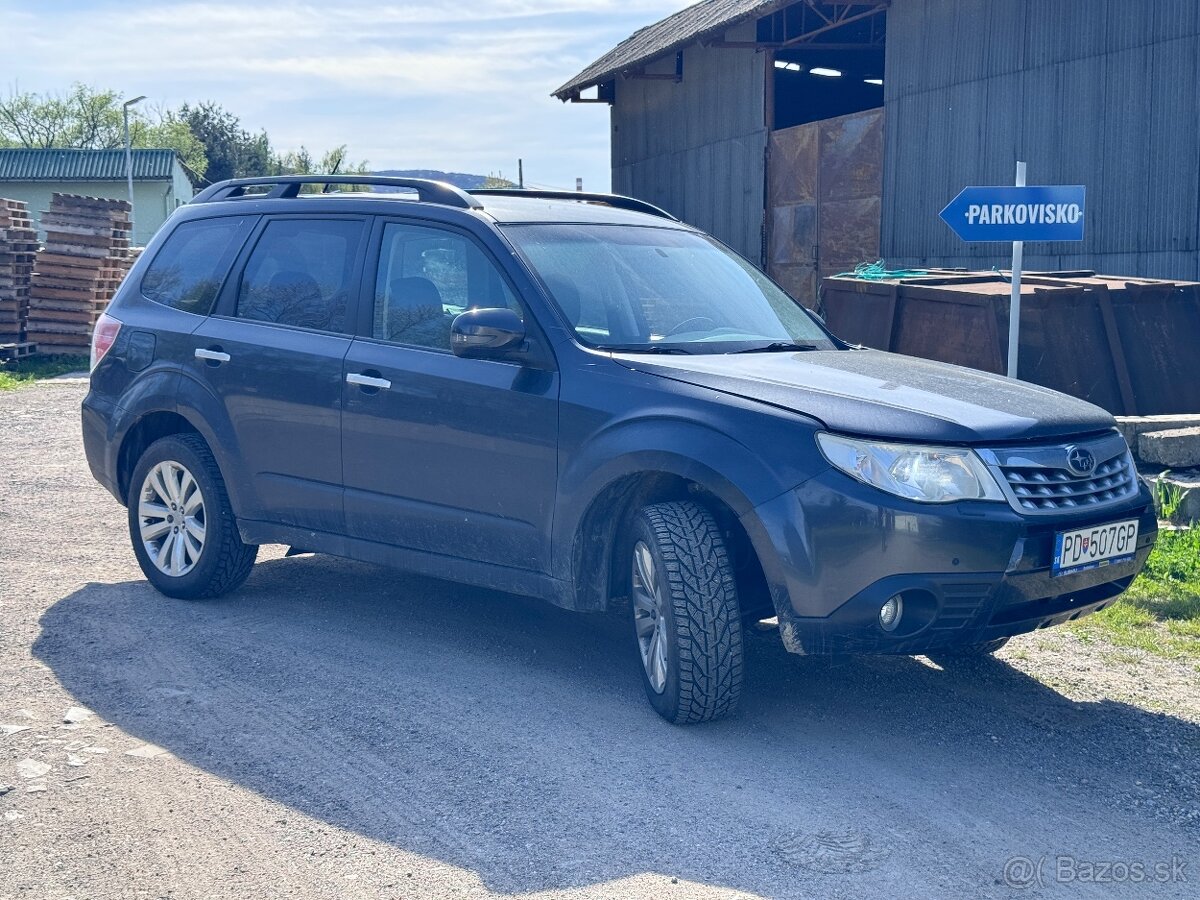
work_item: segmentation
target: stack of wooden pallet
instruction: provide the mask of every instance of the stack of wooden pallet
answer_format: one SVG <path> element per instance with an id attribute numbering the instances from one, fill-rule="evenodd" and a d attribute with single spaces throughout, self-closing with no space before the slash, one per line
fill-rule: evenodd
<path id="1" fill-rule="evenodd" d="M 40 352 L 70 352 L 87 350 L 95 321 L 104 310 L 134 260 L 134 254 L 130 247 L 130 205 L 124 201 L 54 193 L 48 210 L 41 214 L 41 227 L 47 233 L 44 248 L 37 256 L 30 293 L 30 307 L 26 333 L 29 340 L 38 342 Z"/>
<path id="2" fill-rule="evenodd" d="M 28 314 L 31 276 L 37 249 L 37 234 L 30 219 L 25 201 L 0 198 L 0 345 L 16 344 L 24 341 L 25 324 Z"/>

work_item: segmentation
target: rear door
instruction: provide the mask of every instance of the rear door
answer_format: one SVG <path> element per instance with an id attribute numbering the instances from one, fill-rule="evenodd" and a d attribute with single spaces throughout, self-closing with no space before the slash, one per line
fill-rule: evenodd
<path id="1" fill-rule="evenodd" d="M 251 239 L 218 303 L 217 312 L 194 332 L 195 354 L 189 362 L 193 376 L 207 384 L 225 406 L 236 447 L 224 449 L 240 468 L 244 518 L 337 533 L 344 531 L 341 446 L 342 364 L 350 345 L 361 277 L 367 219 L 350 216 L 267 216 Z"/>
<path id="2" fill-rule="evenodd" d="M 458 358 L 449 350 L 450 321 L 466 308 L 508 306 L 522 315 L 533 333 L 531 321 L 493 257 L 468 233 L 418 220 L 380 221 L 366 273 L 373 304 L 344 362 L 343 454 L 347 531 L 355 537 L 421 551 L 531 571 L 549 571 L 549 543 L 556 484 L 559 379 L 556 371 L 512 362 Z"/>

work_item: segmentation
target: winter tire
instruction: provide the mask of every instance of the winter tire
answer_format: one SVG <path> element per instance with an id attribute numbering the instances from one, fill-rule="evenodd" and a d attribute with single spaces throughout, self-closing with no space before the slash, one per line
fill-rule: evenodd
<path id="1" fill-rule="evenodd" d="M 199 435 L 184 434 L 165 437 L 152 444 L 142 455 L 130 479 L 127 501 L 129 526 L 134 552 L 144 574 L 154 587 L 167 596 L 184 599 L 214 598 L 235 590 L 248 578 L 259 547 L 242 543 L 221 473 L 209 447 Z"/>
<path id="2" fill-rule="evenodd" d="M 725 543 L 714 517 L 705 507 L 693 502 L 667 502 L 644 507 L 635 517 L 628 546 L 630 557 L 630 592 L 635 637 L 642 664 L 643 685 L 652 707 L 668 721 L 678 724 L 700 723 L 727 715 L 735 710 L 742 686 L 743 652 L 741 616 L 734 577 Z"/>

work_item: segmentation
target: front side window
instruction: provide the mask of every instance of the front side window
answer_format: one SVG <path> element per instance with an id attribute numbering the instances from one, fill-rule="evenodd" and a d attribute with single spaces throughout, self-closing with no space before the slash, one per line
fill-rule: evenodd
<path id="1" fill-rule="evenodd" d="M 249 221 L 247 217 L 228 217 L 187 222 L 175 228 L 155 257 L 142 279 L 141 291 L 148 299 L 173 308 L 198 315 L 209 314 L 222 282 L 228 263 L 244 241 Z"/>
<path id="2" fill-rule="evenodd" d="M 533 224 L 505 226 L 505 233 L 546 286 L 582 342 L 612 350 L 715 353 L 792 348 L 833 349 L 832 339 L 811 315 L 756 268 L 706 236 L 694 232 L 648 226 Z"/>
<path id="3" fill-rule="evenodd" d="M 346 219 L 280 220 L 271 221 L 263 231 L 247 262 L 239 289 L 236 314 L 240 318 L 330 332 L 345 332 L 348 306 L 355 283 L 355 263 L 363 229 L 362 221 Z"/>
<path id="4" fill-rule="evenodd" d="M 479 246 L 465 236 L 435 228 L 403 223 L 388 223 L 384 229 L 374 295 L 373 336 L 377 339 L 448 351 L 453 318 L 467 309 L 507 307 L 521 315 L 520 306 L 496 267 Z"/>

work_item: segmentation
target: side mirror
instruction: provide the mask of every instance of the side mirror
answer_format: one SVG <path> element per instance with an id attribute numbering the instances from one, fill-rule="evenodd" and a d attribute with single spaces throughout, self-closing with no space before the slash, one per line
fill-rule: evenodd
<path id="1" fill-rule="evenodd" d="M 502 357 L 521 347 L 526 339 L 526 328 L 518 315 L 509 308 L 483 308 L 468 310 L 456 316 L 451 325 L 451 348 L 456 357 L 491 358 Z"/>

